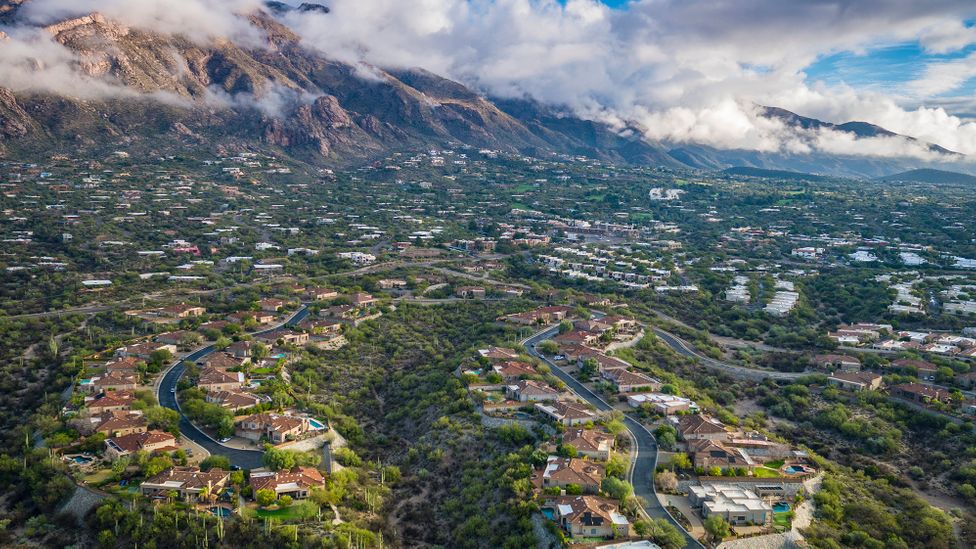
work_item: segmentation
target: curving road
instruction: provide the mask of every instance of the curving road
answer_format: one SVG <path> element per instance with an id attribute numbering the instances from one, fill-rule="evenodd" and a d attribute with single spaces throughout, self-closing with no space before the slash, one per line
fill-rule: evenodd
<path id="1" fill-rule="evenodd" d="M 809 374 L 801 372 L 781 372 L 769 370 L 760 370 L 722 362 L 705 356 L 699 353 L 686 341 L 675 335 L 660 329 L 652 327 L 653 333 L 670 347 L 678 354 L 695 359 L 704 366 L 714 370 L 723 372 L 735 377 L 752 381 L 761 381 L 767 378 L 778 380 L 794 380 Z"/>
<path id="2" fill-rule="evenodd" d="M 636 449 L 636 456 L 631 465 L 628 477 L 634 488 L 634 493 L 645 501 L 643 512 L 651 518 L 663 518 L 676 527 L 684 534 L 686 542 L 684 547 L 703 548 L 666 510 L 657 498 L 652 476 L 657 464 L 658 452 L 656 440 L 648 429 L 629 415 L 625 414 L 623 422 L 630 433 Z M 606 401 L 538 352 L 536 346 L 541 342 L 558 334 L 559 327 L 555 326 L 538 333 L 523 341 L 527 353 L 545 362 L 556 376 L 560 378 L 572 391 L 599 410 L 608 411 L 613 409 Z"/>
<path id="3" fill-rule="evenodd" d="M 157 386 L 157 399 L 162 406 L 175 410 L 180 413 L 179 428 L 182 436 L 191 440 L 203 447 L 212 454 L 227 456 L 232 465 L 247 469 L 253 469 L 263 466 L 262 459 L 263 452 L 256 450 L 244 450 L 224 446 L 191 423 L 182 412 L 177 401 L 175 389 L 179 380 L 185 372 L 185 362 L 194 362 L 207 355 L 212 353 L 216 350 L 212 344 L 194 351 L 172 365 L 163 376 Z M 260 335 L 277 330 L 285 326 L 294 324 L 304 319 L 309 313 L 307 305 L 304 305 L 284 322 L 275 326 L 250 334 Z"/>

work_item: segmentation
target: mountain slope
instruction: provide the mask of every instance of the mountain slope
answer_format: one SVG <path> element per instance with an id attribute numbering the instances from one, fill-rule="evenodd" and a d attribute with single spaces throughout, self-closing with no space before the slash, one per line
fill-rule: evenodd
<path id="1" fill-rule="evenodd" d="M 940 184 L 953 184 L 976 185 L 976 176 L 956 172 L 933 169 L 917 169 L 878 178 L 879 181 L 903 182 L 914 182 Z"/>

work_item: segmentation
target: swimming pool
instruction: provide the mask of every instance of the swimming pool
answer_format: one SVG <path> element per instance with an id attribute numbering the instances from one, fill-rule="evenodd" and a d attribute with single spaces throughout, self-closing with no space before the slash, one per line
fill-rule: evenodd
<path id="1" fill-rule="evenodd" d="M 325 425 L 315 419 L 309 419 L 309 424 L 311 429 L 316 430 L 321 430 L 325 429 Z"/>
<path id="2" fill-rule="evenodd" d="M 542 508 L 541 512 L 546 519 L 551 520 L 555 520 L 555 516 L 554 511 L 553 509 L 546 508 Z"/>
<path id="3" fill-rule="evenodd" d="M 785 472 L 789 474 L 798 474 L 803 473 L 805 472 L 805 468 L 801 466 L 797 466 L 791 465 L 785 468 Z"/>
<path id="4" fill-rule="evenodd" d="M 790 511 L 790 504 L 781 501 L 774 504 L 773 507 L 774 512 L 778 513 L 782 513 Z"/>
<path id="5" fill-rule="evenodd" d="M 75 456 L 71 458 L 76 464 L 88 464 L 92 462 L 94 458 L 83 456 Z"/>
<path id="6" fill-rule="evenodd" d="M 228 509 L 223 507 L 210 507 L 209 512 L 219 517 L 225 518 L 230 516 L 232 512 Z"/>

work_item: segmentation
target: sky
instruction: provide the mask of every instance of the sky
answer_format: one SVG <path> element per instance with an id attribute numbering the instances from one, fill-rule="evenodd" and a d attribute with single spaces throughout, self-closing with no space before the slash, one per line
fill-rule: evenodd
<path id="1" fill-rule="evenodd" d="M 300 35 L 305 45 L 330 57 L 365 67 L 419 67 L 464 83 L 490 96 L 529 97 L 654 141 L 793 154 L 820 152 L 933 159 L 934 153 L 922 144 L 896 138 L 852 140 L 850 135 L 827 129 L 800 131 L 763 116 L 759 105 L 775 106 L 831 122 L 865 121 L 976 157 L 976 2 L 969 0 L 498 0 L 321 0 L 332 9 L 328 15 L 290 13 L 281 20 Z M 243 16 L 262 6 L 257 0 L 30 0 L 23 12 L 27 21 L 42 24 L 63 17 L 97 11 L 133 26 L 180 33 L 200 42 L 227 37 L 251 47 L 262 47 L 263 40 Z M 26 28 L 5 29 L 10 38 L 0 46 L 0 85 L 11 87 L 79 88 L 73 79 L 70 55 Z M 30 61 L 31 52 L 44 57 L 45 64 Z M 104 81 L 91 86 L 104 94 Z M 376 71 L 363 70 L 366 80 Z"/>

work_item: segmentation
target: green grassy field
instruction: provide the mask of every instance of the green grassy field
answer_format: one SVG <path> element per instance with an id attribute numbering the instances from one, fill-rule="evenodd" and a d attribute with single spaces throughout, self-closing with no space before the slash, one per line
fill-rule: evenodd
<path id="1" fill-rule="evenodd" d="M 300 520 L 316 516 L 318 511 L 317 507 L 314 503 L 306 501 L 296 502 L 289 506 L 284 508 L 272 509 L 254 508 L 250 507 L 246 508 L 245 514 L 253 518 L 273 518 L 282 521 L 291 521 Z"/>

